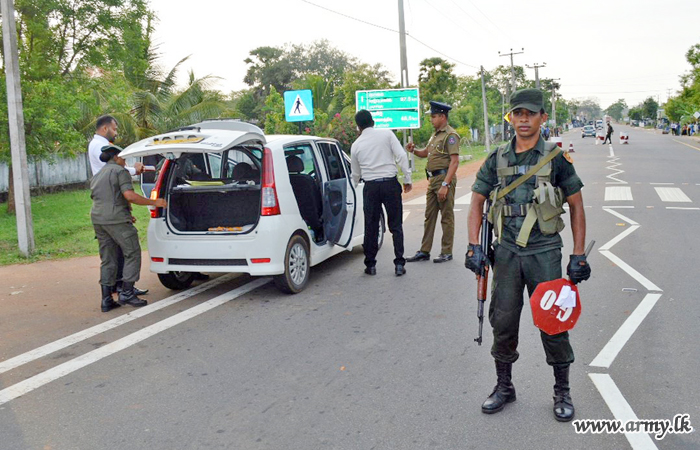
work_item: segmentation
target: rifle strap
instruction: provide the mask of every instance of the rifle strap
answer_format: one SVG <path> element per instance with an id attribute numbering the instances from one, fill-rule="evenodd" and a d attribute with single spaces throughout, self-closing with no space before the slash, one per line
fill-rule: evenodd
<path id="1" fill-rule="evenodd" d="M 556 146 L 556 148 L 539 161 L 536 165 L 531 168 L 525 174 L 518 178 L 507 186 L 499 190 L 496 197 L 496 200 L 500 199 L 525 182 L 530 178 L 535 175 L 538 171 L 563 151 L 560 147 Z"/>

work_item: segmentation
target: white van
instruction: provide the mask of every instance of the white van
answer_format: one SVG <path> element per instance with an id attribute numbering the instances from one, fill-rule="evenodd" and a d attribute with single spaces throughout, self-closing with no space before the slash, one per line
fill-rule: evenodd
<path id="1" fill-rule="evenodd" d="M 200 123 L 172 132 L 145 139 L 129 146 L 121 153 L 121 157 L 161 158 L 150 198 L 166 198 L 169 207 L 152 209 L 148 232 L 148 249 L 151 262 L 150 269 L 168 289 L 183 289 L 191 284 L 197 272 L 239 272 L 256 276 L 272 275 L 278 288 L 290 293 L 300 292 L 308 284 L 310 268 L 332 256 L 362 243 L 364 236 L 362 182 L 356 189 L 352 187 L 349 158 L 335 140 L 309 136 L 265 136 L 258 127 L 234 120 L 215 120 Z M 383 240 L 384 218 L 380 230 L 380 246 Z"/>

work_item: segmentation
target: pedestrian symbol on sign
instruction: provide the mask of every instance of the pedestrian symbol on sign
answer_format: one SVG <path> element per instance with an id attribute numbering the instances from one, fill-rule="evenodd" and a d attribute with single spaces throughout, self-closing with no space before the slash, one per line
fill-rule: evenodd
<path id="1" fill-rule="evenodd" d="M 293 110 L 289 114 L 290 117 L 305 116 L 309 115 L 309 111 L 303 102 L 300 95 L 297 95 L 294 104 Z"/>

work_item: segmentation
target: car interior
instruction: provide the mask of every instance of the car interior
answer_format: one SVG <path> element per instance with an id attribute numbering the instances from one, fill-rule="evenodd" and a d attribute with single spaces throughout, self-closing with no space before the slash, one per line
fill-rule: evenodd
<path id="1" fill-rule="evenodd" d="M 317 175 L 316 165 L 310 144 L 302 144 L 293 147 L 285 148 L 285 157 L 291 184 L 300 213 L 311 232 L 314 242 L 319 243 L 324 241 L 323 222 L 322 215 L 323 211 L 320 181 Z"/>
<path id="2" fill-rule="evenodd" d="M 262 162 L 256 154 L 244 148 L 234 148 L 222 153 L 200 154 L 183 153 L 174 163 L 168 174 L 169 198 L 169 221 L 172 227 L 181 232 L 240 233 L 252 230 L 259 220 L 261 195 L 260 177 Z"/>

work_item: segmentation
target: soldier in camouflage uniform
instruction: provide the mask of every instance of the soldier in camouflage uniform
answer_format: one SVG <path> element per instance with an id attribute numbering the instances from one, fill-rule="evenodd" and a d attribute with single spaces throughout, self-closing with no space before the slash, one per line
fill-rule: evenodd
<path id="1" fill-rule="evenodd" d="M 506 404 L 516 400 L 515 390 L 511 380 L 512 365 L 518 358 L 518 335 L 524 288 L 531 295 L 539 283 L 561 278 L 562 240 L 560 233 L 564 226 L 561 216 L 564 202 L 569 203 L 574 244 L 567 271 L 572 282 L 577 283 L 590 277 L 590 268 L 584 254 L 586 224 L 581 189 L 583 185 L 574 168 L 571 156 L 552 143 L 546 143 L 540 135 L 540 126 L 547 121 L 542 92 L 536 89 L 524 89 L 514 93 L 511 100 L 510 120 L 514 127 L 516 135 L 508 144 L 493 151 L 481 167 L 472 188 L 472 198 L 468 221 L 469 244 L 465 264 L 467 268 L 476 272 L 485 264 L 489 264 L 489 255 L 484 255 L 479 244 L 482 212 L 485 201 L 489 196 L 493 203 L 489 215 L 489 220 L 494 226 L 493 285 L 489 313 L 494 338 L 491 353 L 495 360 L 498 382 L 492 393 L 482 405 L 482 412 L 489 414 L 501 411 Z M 569 367 L 575 360 L 567 332 L 551 336 L 541 331 L 541 337 L 548 364 L 553 367 L 555 379 L 553 412 L 557 421 L 570 421 L 574 416 L 574 408 L 569 391 Z M 522 177 L 524 182 L 519 184 L 515 181 Z M 533 175 L 523 176 L 530 171 Z"/>

